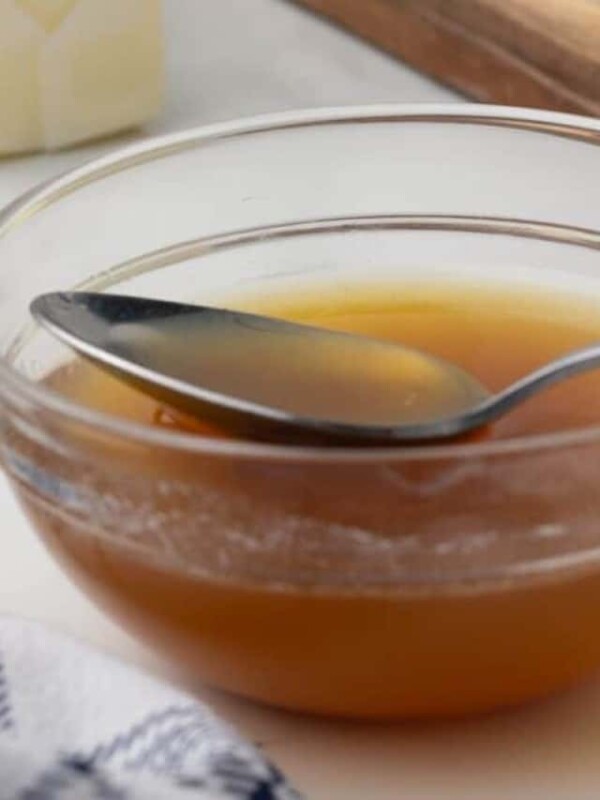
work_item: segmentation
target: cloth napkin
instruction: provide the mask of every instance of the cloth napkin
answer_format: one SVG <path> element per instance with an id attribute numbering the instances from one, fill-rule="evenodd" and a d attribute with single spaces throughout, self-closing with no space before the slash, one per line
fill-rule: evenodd
<path id="1" fill-rule="evenodd" d="M 0 617 L 0 800 L 299 800 L 299 795 L 290 787 L 283 775 L 254 748 L 200 702 L 135 670 L 34 623 Z"/>

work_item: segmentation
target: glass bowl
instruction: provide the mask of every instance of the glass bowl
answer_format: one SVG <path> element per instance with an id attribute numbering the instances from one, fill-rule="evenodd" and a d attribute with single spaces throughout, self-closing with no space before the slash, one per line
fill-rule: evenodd
<path id="1" fill-rule="evenodd" d="M 325 449 L 218 440 L 149 427 L 79 405 L 39 382 L 70 355 L 29 322 L 28 303 L 41 291 L 82 287 L 206 302 L 324 282 L 350 286 L 365 280 L 471 276 L 517 283 L 585 283 L 587 293 L 600 292 L 600 122 L 550 113 L 477 106 L 397 107 L 301 112 L 211 127 L 148 141 L 92 163 L 30 192 L 0 215 L 0 354 L 1 443 L 4 468 L 26 512 L 49 549 L 75 580 L 114 618 L 189 674 L 233 692 L 286 708 L 323 714 L 360 717 L 438 716 L 487 711 L 551 693 L 594 673 L 600 666 L 600 428 L 506 441 L 404 449 Z"/>

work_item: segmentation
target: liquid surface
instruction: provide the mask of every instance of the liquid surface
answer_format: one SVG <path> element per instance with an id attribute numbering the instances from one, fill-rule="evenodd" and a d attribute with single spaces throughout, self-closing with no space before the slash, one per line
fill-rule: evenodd
<path id="1" fill-rule="evenodd" d="M 594 673 L 600 665 L 600 567 L 590 553 L 600 542 L 600 447 L 592 440 L 576 447 L 524 449 L 474 457 L 400 459 L 389 451 L 360 460 L 218 457 L 114 442 L 106 449 L 100 439 L 74 432 L 81 457 L 70 459 L 28 442 L 21 449 L 43 480 L 15 480 L 25 508 L 52 552 L 82 586 L 113 616 L 191 677 L 285 708 L 328 714 L 365 717 L 432 716 L 486 711 L 545 695 Z M 357 331 L 425 349 L 470 369 L 489 389 L 498 389 L 555 356 L 599 338 L 600 314 L 591 300 L 542 293 L 519 294 L 499 288 L 397 286 L 245 301 L 238 306 L 343 330 Z M 53 387 L 87 405 L 147 424 L 222 437 L 230 434 L 201 421 L 181 417 L 86 364 L 75 362 L 48 378 Z M 600 371 L 545 392 L 480 435 L 501 440 L 600 423 Z"/>
<path id="2" fill-rule="evenodd" d="M 478 287 L 449 284 L 445 286 L 425 286 L 413 285 L 378 288 L 371 287 L 341 292 L 332 289 L 267 300 L 257 298 L 236 304 L 239 308 L 334 330 L 361 334 L 406 345 L 448 360 L 469 372 L 491 391 L 499 391 L 534 369 L 569 351 L 589 344 L 600 337 L 600 306 L 582 297 L 531 291 L 521 293 L 498 286 Z M 153 425 L 172 427 L 220 437 L 234 435 L 211 422 L 185 417 L 156 402 L 81 360 L 52 376 L 48 381 L 58 390 L 88 406 Z M 600 370 L 569 381 L 534 398 L 494 425 L 486 434 L 498 440 L 600 424 Z M 310 385 L 312 410 L 326 417 L 331 411 L 328 390 Z M 242 395 L 244 382 L 276 381 L 277 377 L 261 375 L 258 367 L 253 369 L 251 351 L 248 365 L 239 379 Z M 252 438 L 252 430 L 245 432 L 246 438 Z M 398 380 L 391 371 L 389 380 Z"/>

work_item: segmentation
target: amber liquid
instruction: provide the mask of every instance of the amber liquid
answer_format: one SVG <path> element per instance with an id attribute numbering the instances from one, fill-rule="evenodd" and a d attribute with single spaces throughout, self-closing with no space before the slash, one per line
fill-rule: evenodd
<path id="1" fill-rule="evenodd" d="M 513 451 L 460 472 L 442 457 L 408 466 L 388 464 L 399 480 L 390 482 L 375 462 L 351 466 L 277 465 L 270 461 L 236 463 L 234 457 L 196 463 L 191 457 L 123 446 L 121 454 L 113 446 L 114 472 L 195 478 L 218 495 L 220 505 L 196 515 L 182 500 L 180 524 L 191 533 L 181 550 L 164 548 L 156 558 L 156 531 L 149 527 L 128 538 L 99 521 L 66 516 L 50 499 L 20 486 L 25 506 L 52 551 L 115 617 L 187 671 L 215 685 L 280 706 L 325 714 L 378 717 L 460 714 L 511 705 L 567 685 L 594 671 L 600 664 L 597 614 L 600 610 L 600 570 L 593 566 L 499 574 L 492 559 L 512 557 L 513 527 L 543 531 L 560 530 L 595 500 L 596 451 L 584 448 L 576 457 L 579 471 L 593 476 L 583 489 L 562 467 L 561 455 L 523 455 Z M 489 389 L 498 389 L 554 357 L 600 338 L 600 312 L 592 300 L 537 291 L 516 293 L 500 287 L 400 286 L 349 291 L 329 290 L 244 302 L 243 307 L 310 323 L 395 340 L 453 360 L 476 375 Z M 450 532 L 490 530 L 498 534 L 493 556 L 475 552 L 478 570 L 436 574 L 428 581 L 398 572 L 384 554 L 372 570 L 366 569 L 372 552 L 359 548 L 338 557 L 334 538 L 366 531 L 378 546 L 441 531 L 446 523 Z M 230 434 L 200 420 L 185 419 L 83 362 L 74 362 L 48 378 L 53 387 L 84 404 L 140 422 L 225 438 Z M 479 436 L 483 439 L 510 439 L 600 424 L 600 373 L 591 373 L 540 395 Z M 309 519 L 302 541 L 261 548 L 260 531 Z M 241 542 L 222 563 L 211 560 L 219 546 L 220 526 L 234 526 Z M 178 502 L 167 494 L 154 504 L 167 515 Z M 92 461 L 99 443 L 90 440 L 87 445 Z"/>

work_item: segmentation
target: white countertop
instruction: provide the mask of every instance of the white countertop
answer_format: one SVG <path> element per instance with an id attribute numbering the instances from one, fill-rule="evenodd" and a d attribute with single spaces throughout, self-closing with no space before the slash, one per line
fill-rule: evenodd
<path id="1" fill-rule="evenodd" d="M 523 711 L 482 719 L 442 724 L 363 725 L 310 719 L 274 712 L 207 690 L 201 695 L 252 739 L 261 742 L 272 759 L 278 763 L 310 800 L 421 800 L 596 800 L 600 792 L 600 683 Z M 282 0 L 165 0 L 168 47 L 168 95 L 163 114 L 144 133 L 160 133 L 235 117 L 301 107 L 385 102 L 454 101 L 456 96 L 365 45 Z M 37 541 L 1 479 L 0 493 L 3 521 L 0 543 L 0 612 L 39 619 L 163 675 L 164 667 L 99 613 L 64 577 Z M 65 153 L 0 161 L 0 206 L 43 179 L 121 144 L 114 141 Z"/>

